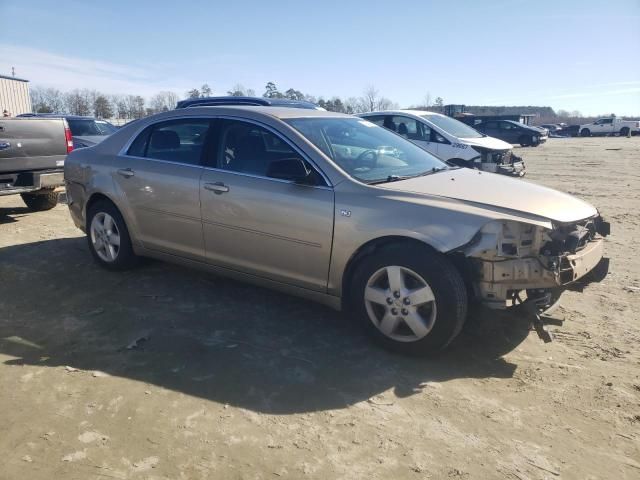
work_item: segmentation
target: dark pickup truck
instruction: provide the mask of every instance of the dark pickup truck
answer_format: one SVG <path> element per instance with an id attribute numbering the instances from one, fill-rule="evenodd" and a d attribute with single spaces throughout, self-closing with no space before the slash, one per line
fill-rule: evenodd
<path id="1" fill-rule="evenodd" d="M 66 156 L 73 148 L 72 135 L 64 118 L 18 118 L 8 119 L 2 118 L 0 122 L 0 195 L 20 194 L 27 207 L 35 212 L 51 209 L 57 204 L 59 195 L 57 188 L 64 185 L 64 163 Z"/>

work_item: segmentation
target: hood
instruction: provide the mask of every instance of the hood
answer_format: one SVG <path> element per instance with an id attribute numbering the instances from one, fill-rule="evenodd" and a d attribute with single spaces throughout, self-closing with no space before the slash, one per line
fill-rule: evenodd
<path id="1" fill-rule="evenodd" d="M 540 217 L 561 223 L 570 223 L 594 216 L 598 213 L 596 209 L 586 202 L 567 194 L 520 179 L 513 179 L 502 175 L 462 168 L 443 171 L 426 176 L 377 185 L 392 191 L 439 196 L 471 203 L 477 206 L 493 207 L 510 213 L 519 212 Z"/>
<path id="2" fill-rule="evenodd" d="M 490 136 L 484 136 L 486 137 L 474 138 L 460 138 L 459 142 L 471 146 L 476 146 L 485 148 L 493 150 L 512 150 L 512 145 L 501 140 Z"/>
<path id="3" fill-rule="evenodd" d="M 87 147 L 93 146 L 99 143 L 107 137 L 107 135 L 97 135 L 93 136 L 73 136 L 74 145 L 76 143 L 84 144 Z"/>

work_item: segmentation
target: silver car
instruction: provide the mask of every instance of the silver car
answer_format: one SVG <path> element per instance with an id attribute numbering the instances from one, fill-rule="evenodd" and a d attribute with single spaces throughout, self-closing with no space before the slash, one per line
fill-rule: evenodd
<path id="1" fill-rule="evenodd" d="M 462 328 L 471 299 L 493 308 L 505 308 L 523 300 L 543 310 L 556 300 L 563 289 L 584 277 L 603 260 L 603 237 L 609 229 L 594 207 L 569 195 L 523 181 L 469 169 L 451 167 L 405 139 L 362 118 L 328 112 L 287 108 L 285 107 L 195 107 L 162 113 L 125 126 L 96 146 L 71 152 L 64 167 L 69 209 L 75 224 L 87 234 L 89 247 L 96 261 L 105 268 L 119 270 L 131 267 L 141 255 L 199 267 L 348 310 L 382 345 L 403 352 L 423 355 L 446 347 Z"/>

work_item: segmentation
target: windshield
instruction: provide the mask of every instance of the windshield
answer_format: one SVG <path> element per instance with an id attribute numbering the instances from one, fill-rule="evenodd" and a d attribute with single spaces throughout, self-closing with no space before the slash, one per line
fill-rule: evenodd
<path id="1" fill-rule="evenodd" d="M 87 120 L 68 119 L 67 121 L 70 129 L 73 136 L 99 136 L 106 135 L 99 128 L 94 120 L 87 119 Z"/>
<path id="2" fill-rule="evenodd" d="M 471 127 L 457 120 L 450 117 L 437 115 L 430 115 L 426 114 L 421 116 L 425 119 L 452 136 L 459 138 L 480 138 L 485 136 Z"/>
<path id="3" fill-rule="evenodd" d="M 397 135 L 364 119 L 352 118 L 329 118 L 317 117 L 315 118 L 289 119 L 285 121 L 302 134 L 351 176 L 366 183 L 391 181 L 441 170 L 447 168 L 445 163 L 419 147 Z"/>

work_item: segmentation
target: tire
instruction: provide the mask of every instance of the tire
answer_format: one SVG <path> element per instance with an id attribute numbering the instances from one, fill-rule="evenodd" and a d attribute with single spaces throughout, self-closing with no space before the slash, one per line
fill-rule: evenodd
<path id="1" fill-rule="evenodd" d="M 580 132 L 580 136 L 585 137 L 590 137 L 591 135 L 591 133 L 589 129 L 582 129 Z"/>
<path id="2" fill-rule="evenodd" d="M 535 147 L 539 146 L 540 144 L 540 137 L 536 136 L 537 135 L 532 135 L 530 141 L 530 146 Z"/>
<path id="3" fill-rule="evenodd" d="M 137 265 L 139 259 L 133 251 L 129 234 L 125 221 L 117 208 L 110 201 L 100 200 L 91 206 L 88 211 L 86 228 L 88 245 L 94 259 L 99 265 L 108 270 L 117 271 L 127 270 Z"/>
<path id="4" fill-rule="evenodd" d="M 626 137 L 629 133 L 630 129 L 627 127 L 623 127 L 620 131 L 620 136 L 622 136 Z"/>
<path id="5" fill-rule="evenodd" d="M 361 260 L 354 273 L 348 295 L 348 305 L 355 318 L 377 343 L 388 349 L 403 354 L 424 356 L 436 353 L 444 349 L 460 332 L 467 316 L 468 297 L 464 282 L 458 270 L 442 255 L 428 247 L 405 242 L 400 242 L 382 248 Z M 400 291 L 393 289 L 394 285 L 400 285 Z M 403 281 L 389 280 L 393 277 Z"/>
<path id="6" fill-rule="evenodd" d="M 22 193 L 21 197 L 24 202 L 31 211 L 46 211 L 54 208 L 58 204 L 59 194 L 52 189 L 45 189 L 32 193 Z"/>
<path id="7" fill-rule="evenodd" d="M 525 135 L 521 135 L 519 139 L 519 143 L 521 147 L 526 147 L 531 145 L 531 137 Z"/>

